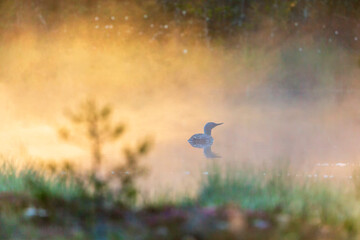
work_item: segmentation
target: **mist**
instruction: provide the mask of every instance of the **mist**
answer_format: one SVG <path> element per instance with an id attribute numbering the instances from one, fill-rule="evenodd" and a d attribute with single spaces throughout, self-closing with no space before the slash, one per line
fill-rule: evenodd
<path id="1" fill-rule="evenodd" d="M 296 33 L 290 36 L 264 17 L 258 30 L 248 34 L 245 40 L 242 35 L 234 36 L 230 44 L 204 38 L 203 24 L 194 22 L 185 28 L 158 16 L 151 16 L 145 10 L 132 7 L 132 11 L 120 12 L 109 6 L 100 14 L 96 12 L 83 16 L 60 19 L 51 25 L 45 15 L 37 12 L 30 22 L 23 20 L 17 26 L 2 32 L 0 51 L 0 151 L 3 156 L 11 156 L 22 161 L 37 159 L 44 161 L 61 161 L 65 159 L 73 159 L 85 165 L 89 158 L 87 150 L 60 140 L 57 135 L 57 129 L 65 123 L 64 111 L 75 106 L 84 99 L 91 98 L 112 105 L 118 118 L 127 125 L 126 132 L 120 143 L 105 150 L 108 162 L 121 160 L 120 150 L 123 146 L 135 144 L 142 137 L 151 136 L 154 140 L 154 149 L 144 162 L 151 169 L 147 184 L 167 188 L 188 188 L 206 172 L 208 164 L 216 163 L 229 166 L 240 166 L 248 164 L 275 165 L 282 161 L 287 161 L 303 175 L 324 171 L 331 175 L 343 171 L 344 167 L 337 167 L 340 162 L 348 167 L 356 165 L 359 156 L 360 124 L 357 53 L 342 43 L 340 38 L 347 33 L 354 42 L 357 36 L 346 32 L 346 28 L 327 30 L 326 41 L 320 39 L 308 29 L 309 24 L 298 23 L 290 24 Z M 191 135 L 202 132 L 205 123 L 211 121 L 225 123 L 213 130 L 214 143 L 213 150 L 223 157 L 218 159 L 206 159 L 200 149 L 192 148 L 186 141 Z M 324 164 L 333 168 L 323 169 Z"/>

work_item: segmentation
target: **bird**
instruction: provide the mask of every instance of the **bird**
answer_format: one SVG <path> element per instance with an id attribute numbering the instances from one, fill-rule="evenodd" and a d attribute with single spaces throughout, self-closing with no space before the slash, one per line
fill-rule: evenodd
<path id="1" fill-rule="evenodd" d="M 220 123 L 208 122 L 204 127 L 204 133 L 201 133 L 195 134 L 188 139 L 188 141 L 191 145 L 192 146 L 198 148 L 203 148 L 205 157 L 210 158 L 219 158 L 220 156 L 212 152 L 211 148 L 211 144 L 212 146 L 214 140 L 211 134 L 212 129 L 217 126 L 222 124 L 224 123 Z"/>

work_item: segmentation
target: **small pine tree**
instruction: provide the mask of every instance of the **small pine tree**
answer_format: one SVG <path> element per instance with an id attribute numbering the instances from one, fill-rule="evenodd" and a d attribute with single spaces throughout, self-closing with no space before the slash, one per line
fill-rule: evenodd
<path id="1" fill-rule="evenodd" d="M 117 164 L 113 172 L 117 174 L 99 174 L 104 167 L 104 161 L 103 150 L 105 145 L 109 143 L 117 140 L 121 137 L 125 130 L 125 125 L 121 123 L 112 124 L 112 109 L 110 105 L 99 106 L 95 100 L 87 100 L 81 104 L 76 111 L 68 111 L 66 115 L 73 125 L 72 131 L 66 128 L 59 129 L 59 134 L 62 139 L 79 143 L 86 139 L 89 143 L 92 160 L 92 164 L 90 172 L 83 178 L 76 178 L 81 186 L 86 186 L 84 180 L 88 184 L 87 189 L 92 191 L 95 196 L 102 198 L 111 194 L 113 198 L 127 205 L 135 203 L 138 191 L 135 185 L 135 179 L 143 175 L 147 170 L 139 165 L 139 158 L 148 153 L 152 142 L 148 139 L 142 142 L 135 150 L 128 148 L 124 149 L 126 161 L 122 164 Z M 110 182 L 116 181 L 118 186 L 115 191 L 110 192 Z"/>

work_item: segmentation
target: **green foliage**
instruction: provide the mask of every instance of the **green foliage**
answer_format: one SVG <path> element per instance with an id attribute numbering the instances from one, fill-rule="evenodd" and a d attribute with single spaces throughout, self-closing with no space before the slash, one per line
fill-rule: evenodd
<path id="1" fill-rule="evenodd" d="M 48 167 L 28 164 L 26 167 L 17 167 L 7 159 L 2 159 L 0 174 L 0 194 L 9 194 L 10 201 L 16 211 L 24 207 L 36 204 L 46 207 L 50 211 L 51 205 L 56 205 L 59 201 L 66 202 L 76 201 L 76 199 L 83 199 L 83 192 L 81 187 L 64 173 L 56 172 L 51 163 Z M 4 208 L 4 202 L 0 202 L 0 208 Z"/>
<path id="2" fill-rule="evenodd" d="M 210 206 L 217 206 L 229 203 L 234 203 L 239 204 L 242 208 L 254 210 L 264 210 L 268 212 L 280 212 L 291 215 L 293 219 L 312 221 L 319 221 L 323 224 L 344 224 L 346 221 L 349 226 L 355 225 L 359 217 L 359 202 L 352 192 L 351 193 L 339 187 L 329 186 L 329 184 L 315 179 L 309 179 L 302 181 L 296 179 L 285 169 L 256 170 L 249 168 L 233 170 L 227 170 L 225 174 L 216 168 L 213 174 L 209 174 L 202 186 L 199 195 L 198 200 L 201 205 Z"/>
<path id="3" fill-rule="evenodd" d="M 191 224 L 202 226 L 203 234 L 211 232 L 214 225 L 209 225 L 209 221 L 218 222 L 224 227 L 224 216 L 234 216 L 226 221 L 235 221 L 240 216 L 244 217 L 249 225 L 244 236 L 254 239 L 263 239 L 266 233 L 270 239 L 298 239 L 306 233 L 306 239 L 321 239 L 311 228 L 315 230 L 331 230 L 333 234 L 338 233 L 334 239 L 350 239 L 358 233 L 359 227 L 359 199 L 355 192 L 336 187 L 320 180 L 309 179 L 304 181 L 289 175 L 289 169 L 285 166 L 277 168 L 256 170 L 249 167 L 222 171 L 214 167 L 203 183 L 197 199 L 191 199 L 186 196 L 180 196 L 174 201 L 170 201 L 166 195 L 163 200 L 161 194 L 154 202 L 149 202 L 139 214 L 124 211 L 132 217 L 123 217 L 113 222 L 106 239 L 131 239 L 136 236 L 152 235 L 147 239 L 158 239 L 157 229 L 146 225 L 158 221 L 163 221 L 161 226 L 173 226 L 169 229 L 169 234 L 183 234 L 181 226 L 187 227 Z M 98 227 L 85 224 L 91 222 L 98 217 L 95 198 L 87 192 L 90 185 L 85 185 L 86 192 L 84 194 L 75 179 L 77 176 L 69 163 L 64 163 L 62 166 L 51 164 L 36 169 L 29 167 L 14 172 L 14 165 L 5 162 L 0 172 L 0 184 L 2 188 L 0 194 L 0 222 L 3 227 L 0 231 L 0 236 L 5 239 L 26 239 L 30 236 L 34 239 L 46 239 L 41 234 L 50 232 L 51 236 L 59 235 L 59 239 L 69 236 L 73 239 L 90 239 L 89 230 Z M 23 215 L 29 207 L 33 210 L 40 209 L 45 209 L 48 216 L 24 219 Z M 130 170 L 134 166 L 131 158 L 139 156 L 138 149 L 144 149 L 143 143 L 137 149 L 126 153 L 134 156 L 129 158 L 127 165 L 123 170 Z M 19 195 L 6 205 L 4 201 L 6 195 L 4 191 L 17 191 Z M 266 221 L 272 229 L 264 231 L 253 226 L 258 221 Z M 66 230 L 66 232 L 51 232 L 51 228 L 45 231 L 39 231 L 50 224 Z M 28 195 L 33 198 L 25 199 L 25 205 L 20 206 L 14 200 Z M 128 193 L 127 201 L 133 197 L 130 183 Z M 81 230 L 74 231 L 73 227 L 81 221 Z M 60 174 L 64 169 L 68 169 L 68 174 Z M 114 204 L 110 211 L 118 211 Z M 178 217 L 187 219 L 185 223 L 179 220 Z M 91 176 L 95 182 L 99 183 L 97 177 Z M 214 239 L 229 239 L 220 237 Z M 226 235 L 224 229 L 220 231 Z M 170 237 L 166 239 L 179 239 Z"/>

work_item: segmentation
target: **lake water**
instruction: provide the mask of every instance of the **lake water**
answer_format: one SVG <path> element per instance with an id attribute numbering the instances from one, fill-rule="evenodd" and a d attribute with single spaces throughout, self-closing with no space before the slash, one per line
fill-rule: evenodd
<path id="1" fill-rule="evenodd" d="M 133 146 L 147 135 L 153 139 L 154 145 L 148 156 L 141 160 L 149 169 L 149 174 L 142 183 L 151 194 L 163 191 L 172 192 L 192 192 L 197 189 L 198 184 L 202 177 L 212 173 L 211 165 L 215 164 L 236 169 L 250 164 L 261 167 L 266 166 L 277 166 L 286 162 L 298 177 L 314 177 L 330 179 L 341 178 L 352 178 L 353 169 L 358 167 L 360 152 L 358 145 L 360 138 L 360 127 L 357 116 L 348 114 L 356 107 L 356 102 L 349 102 L 345 105 L 324 104 L 312 105 L 307 102 L 294 104 L 258 103 L 251 103 L 232 105 L 224 100 L 209 107 L 204 103 L 194 104 L 190 102 L 175 103 L 169 102 L 153 103 L 140 109 L 135 109 L 128 108 L 125 112 L 120 108 L 115 108 L 119 116 L 125 116 L 128 128 L 123 137 L 117 144 L 107 146 L 105 150 L 105 158 L 111 172 L 111 166 L 114 162 L 122 161 L 123 157 L 120 153 L 121 148 L 128 145 Z M 11 119 L 1 127 L 0 139 L 3 156 L 13 156 L 18 159 L 42 159 L 46 161 L 60 161 L 64 159 L 72 159 L 86 166 L 90 165 L 89 158 L 86 149 L 75 144 L 62 142 L 57 135 L 57 127 L 61 125 L 52 120 L 41 119 L 33 115 L 30 122 Z M 202 149 L 192 147 L 187 141 L 194 133 L 202 133 L 204 125 L 208 121 L 225 122 L 212 130 L 214 141 L 212 148 L 213 152 L 219 154 L 221 158 L 209 159 L 204 156 Z"/>

